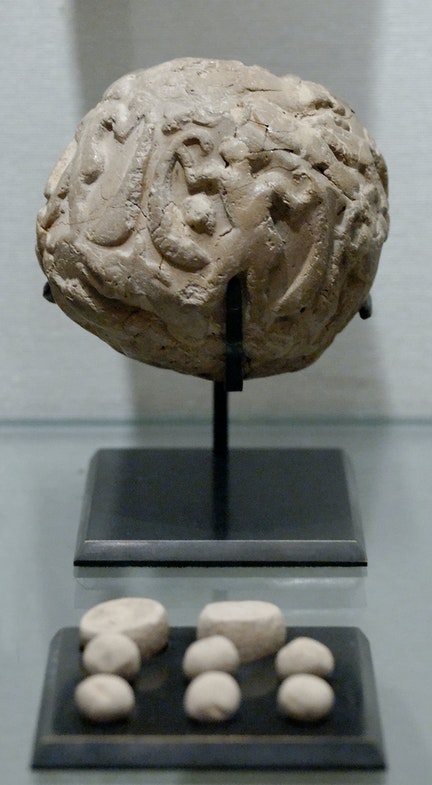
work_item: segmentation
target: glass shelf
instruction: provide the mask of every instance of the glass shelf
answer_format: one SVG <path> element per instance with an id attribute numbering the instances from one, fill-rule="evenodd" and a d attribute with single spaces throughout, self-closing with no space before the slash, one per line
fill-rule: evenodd
<path id="1" fill-rule="evenodd" d="M 284 612 L 288 626 L 358 626 L 368 638 L 371 646 L 389 768 L 384 772 L 303 773 L 265 772 L 267 785 L 286 783 L 359 783 L 397 785 L 429 781 L 432 770 L 432 734 L 430 664 L 432 629 L 430 619 L 432 532 L 432 500 L 430 474 L 432 462 L 432 423 L 312 423 L 232 424 L 232 447 L 334 447 L 344 449 L 352 462 L 369 563 L 367 568 L 199 567 L 73 568 L 73 558 L 88 463 L 95 450 L 105 447 L 208 447 L 211 441 L 211 426 L 182 423 L 136 424 L 12 424 L 0 426 L 0 484 L 3 512 L 1 586 L 1 648 L 2 670 L 1 704 L 3 717 L 1 757 L 4 781 L 19 785 L 123 783 L 196 785 L 205 782 L 214 785 L 227 782 L 227 772 L 148 771 L 32 772 L 29 766 L 49 643 L 59 628 L 76 625 L 86 608 L 115 596 L 136 594 L 155 597 L 166 605 L 172 626 L 193 626 L 204 603 L 216 600 L 258 598 L 276 602 Z M 258 772 L 229 772 L 230 785 L 263 782 Z"/>

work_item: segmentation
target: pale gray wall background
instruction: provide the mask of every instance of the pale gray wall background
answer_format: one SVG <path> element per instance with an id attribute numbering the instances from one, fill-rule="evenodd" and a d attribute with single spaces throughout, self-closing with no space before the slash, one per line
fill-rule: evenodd
<path id="1" fill-rule="evenodd" d="M 376 139 L 390 170 L 392 225 L 374 288 L 374 318 L 364 323 L 357 317 L 316 364 L 301 373 L 248 382 L 243 393 L 232 395 L 232 414 L 243 417 L 352 417 L 429 418 L 432 414 L 432 267 L 430 258 L 432 220 L 430 190 L 432 179 L 432 6 L 429 0 L 286 0 L 58 0 L 0 0 L 1 116 L 0 355 L 0 419 L 120 419 L 209 416 L 211 384 L 129 361 L 67 319 L 59 310 L 41 299 L 43 280 L 34 256 L 34 222 L 47 176 L 83 114 L 97 102 L 108 85 L 125 72 L 183 55 L 240 59 L 249 64 L 257 63 L 279 74 L 290 72 L 322 83 L 353 106 Z"/>

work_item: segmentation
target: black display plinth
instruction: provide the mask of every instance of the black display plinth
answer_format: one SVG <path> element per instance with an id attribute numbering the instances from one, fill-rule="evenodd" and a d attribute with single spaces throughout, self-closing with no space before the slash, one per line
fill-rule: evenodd
<path id="1" fill-rule="evenodd" d="M 225 380 L 213 384 L 213 450 L 175 450 L 115 449 L 99 451 L 93 458 L 89 473 L 75 559 L 75 566 L 113 565 L 366 565 L 366 556 L 359 519 L 353 505 L 352 482 L 346 458 L 340 450 L 322 449 L 256 450 L 229 450 L 228 392 L 242 390 L 244 360 L 242 324 L 243 298 L 241 280 L 236 276 L 228 283 L 226 301 Z"/>
<path id="2" fill-rule="evenodd" d="M 338 769 L 378 769 L 385 765 L 374 679 L 369 644 L 358 628 L 328 627 L 290 628 L 289 638 L 307 634 L 328 645 L 335 655 L 336 667 L 331 682 L 335 692 L 335 706 L 328 718 L 313 724 L 294 722 L 279 715 L 276 706 L 277 680 L 272 657 L 242 666 L 237 676 L 242 692 L 242 702 L 238 714 L 229 722 L 203 725 L 189 720 L 183 712 L 182 701 L 186 684 L 181 672 L 181 662 L 185 649 L 195 638 L 195 628 L 172 628 L 167 649 L 144 664 L 135 684 L 136 708 L 130 719 L 105 726 L 95 725 L 80 716 L 74 704 L 73 693 L 83 674 L 80 664 L 79 635 L 77 627 L 64 629 L 57 634 L 51 646 L 34 750 L 33 768 L 145 768 Z"/>
<path id="3" fill-rule="evenodd" d="M 362 534 L 351 488 L 351 472 L 345 455 L 338 449 L 234 449 L 222 454 L 200 449 L 110 449 L 98 451 L 91 462 L 75 559 L 75 565 L 301 565 L 365 565 L 366 557 Z"/>

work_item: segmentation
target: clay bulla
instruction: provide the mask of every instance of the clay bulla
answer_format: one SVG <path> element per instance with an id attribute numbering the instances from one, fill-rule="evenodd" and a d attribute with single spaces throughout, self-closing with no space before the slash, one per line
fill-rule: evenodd
<path id="1" fill-rule="evenodd" d="M 236 275 L 241 281 L 244 305 L 244 378 L 251 378 L 299 370 L 316 360 L 361 307 L 370 289 L 388 227 L 386 166 L 371 137 L 349 107 L 321 86 L 291 75 L 278 77 L 261 68 L 230 61 L 183 58 L 124 76 L 107 90 L 101 102 L 83 118 L 72 141 L 50 175 L 46 190 L 46 205 L 38 212 L 38 256 L 56 302 L 68 316 L 127 356 L 146 363 L 218 381 L 224 378 L 225 297 L 228 281 Z"/>

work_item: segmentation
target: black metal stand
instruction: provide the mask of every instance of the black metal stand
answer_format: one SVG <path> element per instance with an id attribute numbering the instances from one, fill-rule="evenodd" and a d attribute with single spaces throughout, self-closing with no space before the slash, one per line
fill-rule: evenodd
<path id="1" fill-rule="evenodd" d="M 240 565 L 365 565 L 366 557 L 361 528 L 354 502 L 351 474 L 346 457 L 339 449 L 229 450 L 229 391 L 240 391 L 243 385 L 242 292 L 240 279 L 234 277 L 228 285 L 226 303 L 226 374 L 224 382 L 215 382 L 213 392 L 213 450 L 112 449 L 98 451 L 91 461 L 75 558 L 75 565 Z"/>

